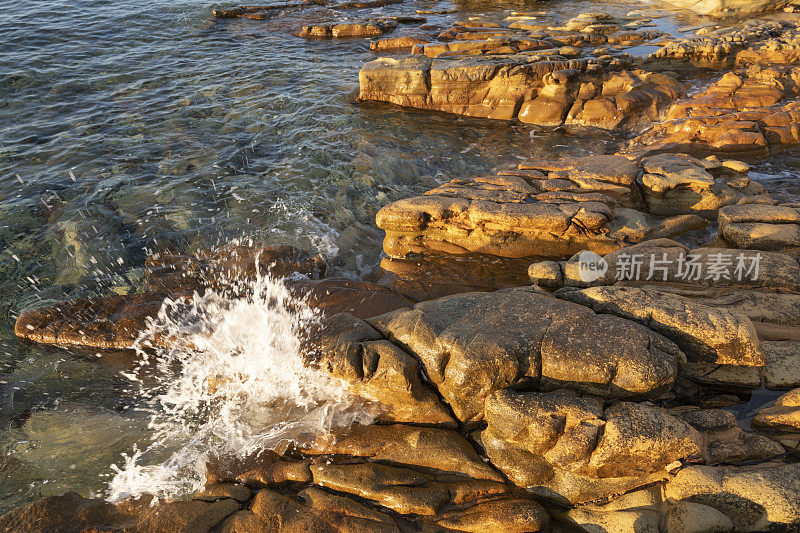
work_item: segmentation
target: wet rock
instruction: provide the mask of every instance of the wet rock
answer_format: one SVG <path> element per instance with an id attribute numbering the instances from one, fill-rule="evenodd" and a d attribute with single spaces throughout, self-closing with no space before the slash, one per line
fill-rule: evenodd
<path id="1" fill-rule="evenodd" d="M 241 509 L 241 504 L 232 499 L 223 499 L 212 503 L 198 500 L 169 502 L 154 507 L 148 512 L 141 516 L 135 530 L 142 533 L 198 533 L 207 532 L 219 524 L 230 515 Z"/>
<path id="2" fill-rule="evenodd" d="M 746 153 L 765 154 L 774 145 L 800 143 L 800 131 L 797 127 L 800 105 L 796 99 L 800 67 L 775 67 L 763 68 L 755 66 L 743 72 L 726 74 L 706 90 L 674 104 L 667 112 L 667 120 L 633 140 L 628 148 L 628 152 L 639 155 L 664 152 L 703 153 L 716 152 L 723 153 Z"/>
<path id="3" fill-rule="evenodd" d="M 684 351 L 690 361 L 706 361 L 719 364 L 753 366 L 763 366 L 766 362 L 766 356 L 761 348 L 755 327 L 747 316 L 738 312 L 704 305 L 685 297 L 654 290 L 629 287 L 596 287 L 584 289 L 564 289 L 555 293 L 558 297 L 588 306 L 598 313 L 609 313 L 639 322 L 660 333 L 674 342 Z"/>
<path id="4" fill-rule="evenodd" d="M 338 530 L 331 524 L 321 518 L 309 507 L 286 495 L 267 489 L 262 489 L 255 495 L 250 508 L 253 514 L 267 525 L 267 530 L 296 533 L 311 531 L 322 533 L 334 533 Z"/>
<path id="5" fill-rule="evenodd" d="M 87 499 L 74 492 L 69 492 L 63 495 L 46 497 L 14 509 L 0 516 L 0 530 L 11 532 L 50 533 L 54 531 L 81 531 L 93 528 L 102 528 L 110 531 L 128 529 L 133 529 L 136 523 L 136 517 L 122 511 L 112 504 L 102 500 Z"/>
<path id="6" fill-rule="evenodd" d="M 370 50 L 377 51 L 385 51 L 394 50 L 409 49 L 418 44 L 423 44 L 429 42 L 428 40 L 422 38 L 409 36 L 381 39 L 370 43 Z"/>
<path id="7" fill-rule="evenodd" d="M 228 498 L 243 503 L 249 500 L 251 496 L 251 492 L 244 484 L 223 483 L 225 484 L 214 484 L 208 485 L 201 491 L 193 495 L 191 499 L 209 502 L 213 502 Z"/>
<path id="8" fill-rule="evenodd" d="M 328 315 L 344 312 L 354 315 L 360 318 L 367 318 L 405 307 L 413 306 L 414 301 L 378 285 L 364 281 L 352 280 L 324 279 L 320 280 L 289 282 L 289 288 L 299 296 L 304 297 L 310 305 Z"/>
<path id="9" fill-rule="evenodd" d="M 637 323 L 609 315 L 598 315 L 586 307 L 559 300 L 531 289 L 519 289 L 492 293 L 475 293 L 452 296 L 415 305 L 413 309 L 398 311 L 369 320 L 382 335 L 421 359 L 427 375 L 460 421 L 481 420 L 484 399 L 494 391 L 522 381 L 536 382 L 545 387 L 564 386 L 609 397 L 627 397 L 653 394 L 670 387 L 684 356 L 671 341 Z"/>
<path id="10" fill-rule="evenodd" d="M 751 181 L 745 173 L 736 173 L 723 179 L 712 174 L 729 167 L 720 166 L 708 169 L 708 160 L 699 160 L 684 154 L 660 154 L 643 159 L 644 173 L 640 180 L 648 210 L 652 213 L 666 215 L 693 213 L 715 218 L 720 208 L 740 201 L 744 198 L 759 195 L 767 198 L 764 187 Z"/>
<path id="11" fill-rule="evenodd" d="M 430 256 L 416 256 L 406 259 L 385 258 L 381 260 L 382 276 L 379 283 L 394 291 L 416 301 L 428 300 L 464 292 L 487 291 L 524 286 L 527 282 L 525 272 L 528 267 L 528 261 L 503 258 L 488 255 L 448 256 Z"/>
<path id="12" fill-rule="evenodd" d="M 322 24 L 304 26 L 297 32 L 296 36 L 311 38 L 350 38 L 379 36 L 392 31 L 397 27 L 397 22 L 393 20 L 377 20 L 375 21 L 344 23 Z"/>
<path id="13" fill-rule="evenodd" d="M 394 519 L 385 513 L 379 512 L 359 503 L 351 498 L 328 493 L 315 487 L 310 487 L 298 492 L 298 498 L 324 517 L 329 522 L 346 531 L 354 530 L 359 531 L 400 531 Z"/>
<path id="14" fill-rule="evenodd" d="M 532 500 L 523 498 L 506 498 L 479 503 L 465 509 L 444 512 L 436 521 L 437 525 L 445 529 L 477 533 L 487 531 L 507 533 L 521 533 L 533 531 L 547 531 L 548 517 L 540 505 Z"/>
<path id="15" fill-rule="evenodd" d="M 376 463 L 336 464 L 325 462 L 312 466 L 315 483 L 329 489 L 359 496 L 401 514 L 416 514 L 441 525 L 447 524 L 457 530 L 474 531 L 477 524 L 497 524 L 497 531 L 539 531 L 547 528 L 548 518 L 541 506 L 527 497 L 525 493 L 506 484 L 486 480 L 441 476 Z M 490 516 L 491 511 L 504 509 L 509 512 L 508 516 Z"/>
<path id="16" fill-rule="evenodd" d="M 317 364 L 333 375 L 341 378 L 351 384 L 352 391 L 368 399 L 378 402 L 383 409 L 378 418 L 383 421 L 400 422 L 455 427 L 455 421 L 433 390 L 421 381 L 419 361 L 395 345 L 385 340 L 379 333 L 366 323 L 346 313 L 341 313 L 328 318 L 321 327 L 320 336 L 311 341 L 319 354 Z"/>
<path id="17" fill-rule="evenodd" d="M 206 476 L 207 484 L 214 485 L 224 484 L 229 485 L 234 483 L 241 484 L 253 488 L 258 488 L 291 482 L 306 483 L 311 481 L 311 473 L 309 469 L 310 460 L 291 460 L 271 450 L 262 450 L 244 457 L 217 457 L 210 460 L 206 465 Z"/>
<path id="18" fill-rule="evenodd" d="M 376 224 L 387 232 L 383 250 L 392 258 L 403 258 L 411 254 L 438 254 L 463 255 L 478 253 L 514 258 L 533 257 L 563 257 L 584 249 L 604 254 L 630 243 L 658 237 L 673 236 L 705 226 L 706 222 L 694 215 L 661 219 L 619 204 L 636 205 L 636 199 L 631 187 L 637 169 L 626 161 L 619 170 L 612 166 L 607 174 L 584 158 L 552 171 L 540 171 L 527 164 L 518 170 L 504 171 L 497 176 L 453 180 L 420 196 L 400 200 L 382 208 L 376 216 Z M 609 156 L 601 159 L 613 165 L 622 158 Z"/>
<path id="19" fill-rule="evenodd" d="M 738 530 L 756 531 L 784 527 L 800 523 L 800 509 L 797 505 L 797 495 L 800 490 L 800 465 L 796 464 L 754 467 L 726 467 L 694 466 L 683 469 L 666 485 L 665 496 L 672 501 L 678 502 L 687 500 L 716 509 L 730 518 Z"/>
<path id="20" fill-rule="evenodd" d="M 380 426 L 375 425 L 363 426 L 356 425 L 344 431 L 320 437 L 304 452 L 310 454 L 330 454 L 369 458 L 372 462 L 384 462 L 390 464 L 402 464 L 440 473 L 457 474 L 477 479 L 485 479 L 499 482 L 503 482 L 503 476 L 493 468 L 482 461 L 468 441 L 456 432 L 442 429 L 398 425 Z"/>
<path id="21" fill-rule="evenodd" d="M 675 413 L 646 404 L 620 402 L 604 408 L 602 399 L 563 390 L 546 393 L 516 392 L 507 389 L 496 392 L 487 399 L 485 417 L 488 427 L 480 436 L 491 461 L 516 483 L 546 497 L 577 503 L 607 498 L 665 478 L 674 461 L 713 463 L 772 457 L 783 452 L 767 439 L 744 433 L 731 413 L 715 410 L 693 410 Z"/>
<path id="22" fill-rule="evenodd" d="M 100 299 L 85 299 L 21 313 L 15 322 L 15 334 L 20 338 L 39 343 L 63 346 L 80 346 L 104 349 L 127 349 L 132 347 L 139 334 L 145 327 L 147 320 L 155 316 L 161 308 L 164 298 L 168 296 L 179 297 L 179 294 L 151 293 L 128 296 L 112 296 Z"/>
<path id="23" fill-rule="evenodd" d="M 675 100 L 684 90 L 679 83 L 668 76 L 639 70 L 598 74 L 599 60 L 567 57 L 557 54 L 547 54 L 554 43 L 538 39 L 506 36 L 480 40 L 467 39 L 463 34 L 452 34 L 462 36 L 462 40 L 415 46 L 413 52 L 433 59 L 416 56 L 404 59 L 381 58 L 364 65 L 359 75 L 360 85 L 359 99 L 388 102 L 409 107 L 442 111 L 462 115 L 507 120 L 518 118 L 521 122 L 543 125 L 572 124 L 612 129 L 624 126 L 629 127 L 657 119 L 660 108 Z M 574 57 L 574 50 L 562 47 L 558 51 Z M 533 50 L 542 50 L 541 55 L 534 55 Z M 481 38 L 488 32 L 477 32 Z"/>

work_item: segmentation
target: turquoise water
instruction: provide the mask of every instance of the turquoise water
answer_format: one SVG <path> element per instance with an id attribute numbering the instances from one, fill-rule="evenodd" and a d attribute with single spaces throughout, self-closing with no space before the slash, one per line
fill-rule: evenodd
<path id="1" fill-rule="evenodd" d="M 195 1 L 13 1 L 0 12 L 0 278 L 0 491 L 0 510 L 45 494 L 76 490 L 86 494 L 103 490 L 119 454 L 147 439 L 146 419 L 139 414 L 113 359 L 20 344 L 13 336 L 13 323 L 20 311 L 74 298 L 126 292 L 137 285 L 147 253 L 164 250 L 190 252 L 247 235 L 267 244 L 290 244 L 330 256 L 333 274 L 356 278 L 369 276 L 380 262 L 382 233 L 374 227 L 374 214 L 383 205 L 453 178 L 490 172 L 524 159 L 568 153 L 583 154 L 613 151 L 619 140 L 602 134 L 581 140 L 510 124 L 355 103 L 359 66 L 373 57 L 366 40 L 308 41 L 290 35 L 305 21 L 365 17 L 365 11 L 336 12 L 323 6 L 281 11 L 271 20 L 213 20 L 209 4 Z M 610 6 L 588 3 L 463 2 L 456 5 L 467 12 L 428 19 L 442 26 L 471 14 L 547 8 L 555 19 Z M 414 9 L 450 9 L 450 2 L 422 1 L 373 10 L 370 14 L 413 14 Z M 612 7 L 623 13 L 636 5 L 623 2 Z"/>

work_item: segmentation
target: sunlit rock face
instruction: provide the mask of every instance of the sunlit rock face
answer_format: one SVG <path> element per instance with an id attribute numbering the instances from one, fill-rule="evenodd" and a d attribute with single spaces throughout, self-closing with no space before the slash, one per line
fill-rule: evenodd
<path id="1" fill-rule="evenodd" d="M 670 0 L 668 3 L 677 7 L 689 10 L 702 15 L 721 16 L 739 15 L 746 14 L 753 14 L 765 11 L 774 10 L 788 3 L 786 0 Z"/>

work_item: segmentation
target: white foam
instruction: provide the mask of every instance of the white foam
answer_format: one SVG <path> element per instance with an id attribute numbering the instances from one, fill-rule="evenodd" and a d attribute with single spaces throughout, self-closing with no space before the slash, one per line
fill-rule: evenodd
<path id="1" fill-rule="evenodd" d="M 114 475 L 108 487 L 108 496 L 112 501 L 149 492 L 159 498 L 177 498 L 200 488 L 205 480 L 205 461 L 209 455 L 246 454 L 285 438 L 320 435 L 335 426 L 368 420 L 369 416 L 341 381 L 320 370 L 303 365 L 299 331 L 318 322 L 319 314 L 304 302 L 293 297 L 280 281 L 259 275 L 254 283 L 225 292 L 209 291 L 186 302 L 166 300 L 159 313 L 136 343 L 141 362 L 137 371 L 125 375 L 135 383 L 134 391 L 146 405 L 151 417 L 152 443 L 147 448 L 124 455 L 122 464 L 113 466 Z M 168 348 L 163 348 L 163 339 L 169 339 Z"/>

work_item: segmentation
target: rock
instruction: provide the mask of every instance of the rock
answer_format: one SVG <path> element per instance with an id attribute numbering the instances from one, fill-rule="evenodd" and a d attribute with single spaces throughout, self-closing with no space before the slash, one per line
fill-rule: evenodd
<path id="1" fill-rule="evenodd" d="M 290 460 L 271 450 L 262 450 L 244 457 L 214 457 L 206 463 L 206 478 L 209 485 L 239 483 L 252 488 L 261 488 L 291 482 L 306 483 L 311 481 L 311 473 L 309 469 L 310 460 Z"/>
<path id="2" fill-rule="evenodd" d="M 379 333 L 366 323 L 346 313 L 332 316 L 324 321 L 318 335 L 313 335 L 310 343 L 318 353 L 316 363 L 333 375 L 350 383 L 354 392 L 370 400 L 378 402 L 384 409 L 379 419 L 384 421 L 439 425 L 447 427 L 455 427 L 455 423 L 447 408 L 443 405 L 434 391 L 421 381 L 418 360 L 382 337 Z"/>
<path id="3" fill-rule="evenodd" d="M 251 493 L 247 486 L 240 484 L 224 483 L 226 484 L 216 484 L 208 485 L 201 491 L 193 495 L 191 499 L 212 502 L 228 498 L 235 500 L 241 503 L 248 501 L 251 497 Z"/>
<path id="4" fill-rule="evenodd" d="M 800 389 L 794 389 L 776 400 L 774 406 L 764 408 L 757 413 L 753 420 L 753 427 L 762 432 L 769 434 L 798 434 L 800 437 Z"/>
<path id="5" fill-rule="evenodd" d="M 706 226 L 706 222 L 693 214 L 662 220 L 630 208 L 616 207 L 622 202 L 635 204 L 631 187 L 638 169 L 613 162 L 622 158 L 612 158 L 608 174 L 586 159 L 575 160 L 565 167 L 540 164 L 542 171 L 527 165 L 516 171 L 504 171 L 495 177 L 487 176 L 469 180 L 457 179 L 419 196 L 397 201 L 381 209 L 376 216 L 376 224 L 387 232 L 383 250 L 392 258 L 403 258 L 411 254 L 438 254 L 463 255 L 478 253 L 514 258 L 535 257 L 561 257 L 586 249 L 599 253 L 607 253 L 630 243 L 665 236 L 673 236 Z"/>
<path id="6" fill-rule="evenodd" d="M 772 467 L 727 467 L 693 466 L 680 470 L 674 478 L 666 485 L 665 496 L 672 501 L 678 502 L 687 500 L 716 509 L 730 518 L 734 523 L 737 530 L 761 531 L 771 528 L 777 528 L 800 524 L 800 509 L 797 505 L 797 495 L 800 490 L 800 464 L 790 464 Z"/>
<path id="7" fill-rule="evenodd" d="M 478 254 L 465 256 L 417 256 L 406 259 L 384 258 L 381 261 L 382 276 L 379 283 L 393 291 L 416 301 L 435 299 L 440 297 L 464 292 L 487 291 L 524 286 L 528 281 L 526 274 L 529 261 L 524 259 L 517 260 Z"/>
<path id="8" fill-rule="evenodd" d="M 469 443 L 459 434 L 448 430 L 400 425 L 380 426 L 373 425 L 365 426 L 356 425 L 343 432 L 326 435 L 317 439 L 305 452 L 309 454 L 333 454 L 368 458 L 372 461 L 408 465 L 442 473 L 458 474 L 477 479 L 486 479 L 499 482 L 503 482 L 503 476 L 493 468 L 483 462 Z"/>
<path id="9" fill-rule="evenodd" d="M 0 531 L 35 533 L 50 533 L 54 531 L 81 531 L 93 528 L 108 530 L 121 530 L 125 528 L 134 529 L 136 522 L 136 517 L 127 513 L 106 501 L 87 499 L 74 492 L 69 492 L 60 496 L 49 496 L 11 510 L 0 516 Z"/>
<path id="10" fill-rule="evenodd" d="M 701 15 L 722 16 L 733 14 L 752 14 L 777 9 L 786 3 L 784 0 L 758 0 L 754 1 L 750 0 L 669 0 L 669 3 L 678 7 L 689 10 Z"/>
<path id="11" fill-rule="evenodd" d="M 309 38 L 349 38 L 378 36 L 392 31 L 398 26 L 396 21 L 388 19 L 363 22 L 348 22 L 342 23 L 320 24 L 304 26 L 296 33 L 297 36 Z"/>
<path id="12" fill-rule="evenodd" d="M 766 357 L 760 345 L 755 327 L 746 315 L 722 308 L 710 307 L 681 296 L 653 290 L 629 287 L 596 287 L 584 289 L 563 289 L 555 293 L 557 297 L 585 305 L 600 313 L 609 313 L 639 322 L 670 339 L 680 347 L 690 361 L 705 361 L 729 365 L 762 366 L 766 363 Z"/>
<path id="13" fill-rule="evenodd" d="M 378 51 L 409 49 L 418 44 L 424 44 L 430 42 L 426 39 L 409 36 L 401 36 L 403 37 L 387 38 L 378 40 L 370 43 L 370 50 Z"/>
<path id="14" fill-rule="evenodd" d="M 781 341 L 763 342 L 762 345 L 767 354 L 768 362 L 764 372 L 765 383 L 767 387 L 777 389 L 783 389 L 800 386 L 800 342 L 796 341 Z"/>
<path id="15" fill-rule="evenodd" d="M 670 509 L 667 518 L 667 530 L 671 533 L 727 533 L 733 531 L 735 527 L 731 519 L 721 512 L 711 507 L 687 501 L 681 501 Z"/>
<path id="16" fill-rule="evenodd" d="M 484 399 L 494 391 L 522 381 L 538 382 L 543 388 L 564 386 L 609 397 L 632 397 L 657 393 L 670 387 L 684 356 L 672 342 L 639 324 L 609 315 L 598 315 L 583 306 L 559 300 L 531 289 L 519 289 L 492 293 L 470 293 L 417 304 L 413 309 L 398 311 L 371 319 L 370 323 L 383 335 L 421 360 L 427 376 L 450 406 L 458 419 L 464 421 L 481 420 Z"/>
<path id="17" fill-rule="evenodd" d="M 720 237 L 731 247 L 771 251 L 792 251 L 800 248 L 800 210 L 788 205 L 773 205 L 743 204 L 726 206 L 719 211 L 718 221 Z"/>
<path id="18" fill-rule="evenodd" d="M 394 519 L 388 515 L 361 504 L 353 499 L 343 496 L 331 494 L 315 487 L 310 487 L 298 492 L 298 498 L 320 515 L 328 522 L 332 524 L 342 531 L 391 532 L 396 532 L 400 531 Z"/>
<path id="19" fill-rule="evenodd" d="M 580 526 L 583 531 L 596 532 L 635 533 L 654 533 L 660 531 L 659 526 L 661 515 L 656 511 L 647 509 L 627 510 L 605 513 L 580 509 L 573 509 L 567 515 L 568 523 Z"/>
<path id="20" fill-rule="evenodd" d="M 320 517 L 309 507 L 297 501 L 291 497 L 268 489 L 263 489 L 257 492 L 251 504 L 251 510 L 255 516 L 268 525 L 268 530 L 290 533 L 298 533 L 312 531 L 316 533 L 336 533 L 338 529 Z"/>
<path id="21" fill-rule="evenodd" d="M 251 533 L 254 531 L 268 531 L 276 525 L 273 523 L 269 523 L 259 517 L 249 510 L 241 510 L 234 513 L 222 522 L 219 527 L 220 533 Z"/>
<path id="22" fill-rule="evenodd" d="M 528 270 L 528 277 L 537 285 L 548 288 L 557 288 L 563 286 L 563 273 L 558 262 L 552 261 L 545 261 L 531 264 Z"/>
<path id="23" fill-rule="evenodd" d="M 800 130 L 797 126 L 800 106 L 796 99 L 798 93 L 795 81 L 800 75 L 800 67 L 775 67 L 763 68 L 755 66 L 742 73 L 728 73 L 706 90 L 674 104 L 667 112 L 667 120 L 657 125 L 651 130 L 634 139 L 626 150 L 631 155 L 647 155 L 666 151 L 698 154 L 712 152 L 765 154 L 773 146 L 800 142 Z"/>
<path id="24" fill-rule="evenodd" d="M 360 318 L 367 318 L 405 307 L 409 307 L 415 304 L 413 300 L 373 283 L 357 280 L 323 279 L 325 280 L 296 281 L 287 283 L 293 293 L 305 298 L 310 305 L 328 315 L 344 312 L 349 313 Z"/>
<path id="25" fill-rule="evenodd" d="M 684 154 L 661 154 L 643 158 L 644 173 L 640 181 L 649 212 L 664 215 L 671 215 L 687 213 L 695 213 L 709 217 L 716 217 L 719 209 L 742 200 L 742 198 L 757 195 L 764 195 L 765 191 L 763 186 L 750 181 L 748 177 L 737 174 L 726 180 L 717 178 L 709 172 L 703 161 Z"/>
<path id="26" fill-rule="evenodd" d="M 154 507 L 140 518 L 136 528 L 136 532 L 147 533 L 176 533 L 180 532 L 193 533 L 207 532 L 219 524 L 230 515 L 241 509 L 241 504 L 232 499 L 223 499 L 212 503 L 198 500 L 190 501 L 178 501 L 165 503 Z"/>
<path id="27" fill-rule="evenodd" d="M 476 32 L 477 41 L 462 33 L 450 33 L 455 41 L 414 46 L 413 53 L 421 55 L 403 59 L 382 58 L 366 63 L 359 73 L 360 89 L 359 99 L 388 102 L 403 106 L 442 111 L 462 115 L 507 120 L 518 118 L 521 122 L 544 125 L 572 124 L 612 129 L 624 125 L 628 127 L 656 120 L 660 108 L 673 101 L 683 92 L 682 85 L 665 75 L 638 70 L 598 74 L 599 60 L 567 57 L 556 54 L 533 55 L 532 50 L 552 48 L 555 43 L 517 35 L 515 30 L 502 32 L 487 40 L 488 32 Z M 577 49 L 561 46 L 556 52 L 574 56 Z"/>
<path id="28" fill-rule="evenodd" d="M 19 315 L 15 324 L 15 334 L 20 338 L 39 343 L 63 346 L 80 346 L 104 349 L 130 349 L 145 326 L 148 319 L 154 317 L 161 308 L 166 293 L 149 292 L 130 296 L 111 296 L 106 298 L 78 300 L 49 307 L 24 312 Z"/>
<path id="29" fill-rule="evenodd" d="M 342 464 L 320 462 L 312 466 L 315 483 L 328 489 L 355 495 L 402 514 L 415 514 L 442 527 L 451 527 L 456 530 L 473 531 L 481 525 L 493 525 L 499 531 L 540 531 L 546 529 L 549 521 L 547 515 L 539 504 L 527 497 L 526 493 L 509 485 L 492 481 L 450 476 L 438 476 L 428 473 L 376 463 Z M 493 511 L 501 511 L 508 514 L 494 515 Z"/>
<path id="30" fill-rule="evenodd" d="M 670 411 L 645 404 L 620 402 L 605 408 L 601 399 L 564 390 L 546 393 L 518 392 L 506 389 L 496 392 L 487 399 L 485 417 L 488 427 L 481 433 L 481 440 L 491 461 L 515 483 L 545 497 L 573 503 L 601 500 L 664 479 L 676 461 L 716 463 L 766 459 L 783 453 L 779 446 L 765 438 L 743 432 L 732 414 L 721 410 L 682 410 Z"/>
<path id="31" fill-rule="evenodd" d="M 784 288 L 794 290 L 799 288 L 800 267 L 796 258 L 784 253 L 750 250 L 708 247 L 691 249 L 671 239 L 653 239 L 606 254 L 603 258 L 608 267 L 605 273 L 599 277 L 585 280 L 581 272 L 580 253 L 567 260 L 563 267 L 565 285 L 579 287 L 609 285 L 616 283 L 675 283 L 697 290 L 715 286 L 735 286 L 741 288 Z"/>
<path id="32" fill-rule="evenodd" d="M 479 503 L 462 510 L 446 511 L 436 521 L 437 525 L 445 529 L 478 533 L 488 531 L 503 533 L 524 533 L 532 531 L 546 531 L 549 520 L 547 515 L 539 504 L 529 499 L 515 498 L 507 498 Z"/>

